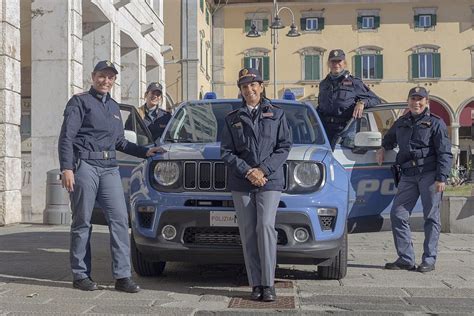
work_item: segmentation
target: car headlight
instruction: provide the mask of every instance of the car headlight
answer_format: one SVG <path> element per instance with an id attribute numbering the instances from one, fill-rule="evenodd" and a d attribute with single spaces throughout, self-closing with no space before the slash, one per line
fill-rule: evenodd
<path id="1" fill-rule="evenodd" d="M 296 183 L 303 188 L 309 188 L 313 187 L 317 185 L 321 179 L 321 173 L 320 169 L 317 164 L 310 162 L 303 162 L 295 165 L 293 176 Z"/>
<path id="2" fill-rule="evenodd" d="M 174 185 L 178 181 L 180 173 L 180 169 L 178 163 L 174 162 L 158 162 L 154 169 L 154 178 L 159 185 L 167 187 Z"/>

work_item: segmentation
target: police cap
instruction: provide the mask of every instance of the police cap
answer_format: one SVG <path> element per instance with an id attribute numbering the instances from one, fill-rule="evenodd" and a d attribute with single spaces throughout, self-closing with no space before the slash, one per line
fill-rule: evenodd
<path id="1" fill-rule="evenodd" d="M 328 57 L 328 61 L 339 60 L 345 60 L 345 54 L 343 50 L 339 49 L 333 49 L 335 50 L 331 50 Z"/>
<path id="2" fill-rule="evenodd" d="M 253 82 L 258 82 L 262 83 L 264 81 L 263 80 L 260 73 L 257 69 L 253 68 L 244 68 L 239 71 L 239 72 L 237 84 L 240 88 L 240 85 Z"/>
<path id="3" fill-rule="evenodd" d="M 162 86 L 162 85 L 156 82 L 153 82 L 149 84 L 146 91 L 148 94 L 148 92 L 159 91 L 161 94 L 163 89 Z"/>
<path id="4" fill-rule="evenodd" d="M 104 61 L 99 61 L 95 66 L 93 71 L 95 72 L 107 69 L 111 69 L 115 74 L 118 74 L 118 72 L 114 65 L 111 61 L 107 60 L 102 60 Z"/>
<path id="5" fill-rule="evenodd" d="M 428 93 L 426 89 L 423 87 L 415 87 L 411 89 L 410 90 L 408 94 L 408 98 L 412 97 L 413 96 L 418 96 L 424 98 L 428 97 Z"/>

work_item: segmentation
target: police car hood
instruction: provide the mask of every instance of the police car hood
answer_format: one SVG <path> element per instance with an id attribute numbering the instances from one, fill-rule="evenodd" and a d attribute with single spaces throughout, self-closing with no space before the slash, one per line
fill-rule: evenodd
<path id="1" fill-rule="evenodd" d="M 221 160 L 220 146 L 220 142 L 215 143 L 190 143 L 182 144 L 184 143 L 174 144 L 176 143 L 162 145 L 161 147 L 167 151 L 162 157 L 163 160 Z M 322 161 L 329 151 L 326 147 L 318 145 L 306 145 L 294 144 L 289 155 L 288 160 L 315 160 Z"/>

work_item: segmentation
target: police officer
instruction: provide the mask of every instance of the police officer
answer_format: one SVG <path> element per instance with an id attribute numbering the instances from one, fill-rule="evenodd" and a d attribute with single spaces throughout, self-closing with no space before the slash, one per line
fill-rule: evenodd
<path id="1" fill-rule="evenodd" d="M 416 270 L 420 272 L 428 272 L 434 270 L 437 256 L 437 248 L 440 231 L 440 204 L 446 181 L 450 171 L 452 159 L 451 146 L 447 132 L 447 127 L 441 118 L 431 113 L 428 107 L 429 102 L 427 91 L 422 87 L 415 87 L 410 90 L 408 96 L 408 104 L 409 112 L 398 119 L 383 138 L 382 148 L 377 151 L 376 158 L 378 163 L 383 164 L 385 150 L 393 149 L 398 143 L 399 151 L 396 158 L 396 162 L 401 168 L 401 178 L 391 211 L 392 230 L 398 257 L 396 261 L 386 264 L 384 268 L 394 270 L 415 270 L 415 258 L 409 223 L 409 217 L 420 196 L 423 208 L 425 241 L 422 261 Z"/>
<path id="2" fill-rule="evenodd" d="M 162 94 L 162 85 L 156 82 L 151 82 L 148 87 L 145 94 L 145 103 L 137 109 L 141 117 L 150 131 L 154 140 L 155 140 L 161 136 L 167 124 L 171 118 L 171 114 L 168 112 L 160 108 L 163 99 Z M 129 118 L 125 124 L 127 130 L 131 125 L 131 119 Z"/>
<path id="3" fill-rule="evenodd" d="M 345 55 L 344 51 L 340 49 L 335 49 L 329 52 L 328 63 L 330 72 L 320 84 L 319 90 L 317 111 L 319 114 L 331 145 L 333 146 L 340 132 L 344 129 L 351 117 L 358 118 L 362 117 L 363 109 L 372 107 L 382 102 L 360 79 L 352 76 L 349 71 L 345 70 L 346 66 Z"/>
<path id="4" fill-rule="evenodd" d="M 225 120 L 221 145 L 221 154 L 222 158 L 229 168 L 228 179 L 228 184 L 231 191 L 237 215 L 248 279 L 252 292 L 250 298 L 254 300 L 273 301 L 277 298 L 274 286 L 274 277 L 276 265 L 276 257 L 277 235 L 275 228 L 276 213 L 284 185 L 283 165 L 288 156 L 292 141 L 286 117 L 282 109 L 274 105 L 265 97 L 263 81 L 261 75 L 257 69 L 245 68 L 239 71 L 238 86 L 242 96 L 242 107 L 228 114 Z"/>
<path id="5" fill-rule="evenodd" d="M 128 215 L 116 158 L 116 150 L 122 151 L 128 154 L 144 158 L 151 156 L 162 149 L 157 147 L 148 148 L 128 142 L 125 138 L 119 106 L 111 97 L 109 92 L 113 86 L 118 72 L 111 61 L 99 61 L 92 72 L 92 86 L 89 91 L 73 96 L 66 105 L 58 146 L 60 166 L 62 173 L 62 184 L 70 194 L 72 213 L 70 250 L 70 259 L 73 276 L 73 288 L 89 291 L 98 289 L 97 283 L 91 279 L 91 259 L 90 240 L 92 229 L 91 216 L 96 200 L 102 208 L 109 226 L 113 276 L 116 280 L 115 288 L 120 291 L 133 293 L 141 290 L 131 278 L 130 251 L 128 228 Z"/>

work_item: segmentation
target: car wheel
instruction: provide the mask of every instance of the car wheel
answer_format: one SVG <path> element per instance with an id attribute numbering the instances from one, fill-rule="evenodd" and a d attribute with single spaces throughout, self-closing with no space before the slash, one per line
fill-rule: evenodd
<path id="1" fill-rule="evenodd" d="M 136 273 L 141 276 L 157 276 L 161 275 L 165 267 L 166 263 L 162 261 L 158 262 L 148 261 L 143 255 L 137 248 L 134 238 L 132 233 L 131 240 L 131 256 L 133 267 Z"/>
<path id="2" fill-rule="evenodd" d="M 344 234 L 342 246 L 337 256 L 332 261 L 331 265 L 327 266 L 318 266 L 318 275 L 321 279 L 332 280 L 339 280 L 345 277 L 347 272 L 347 261 L 348 247 L 347 232 L 347 228 Z"/>

